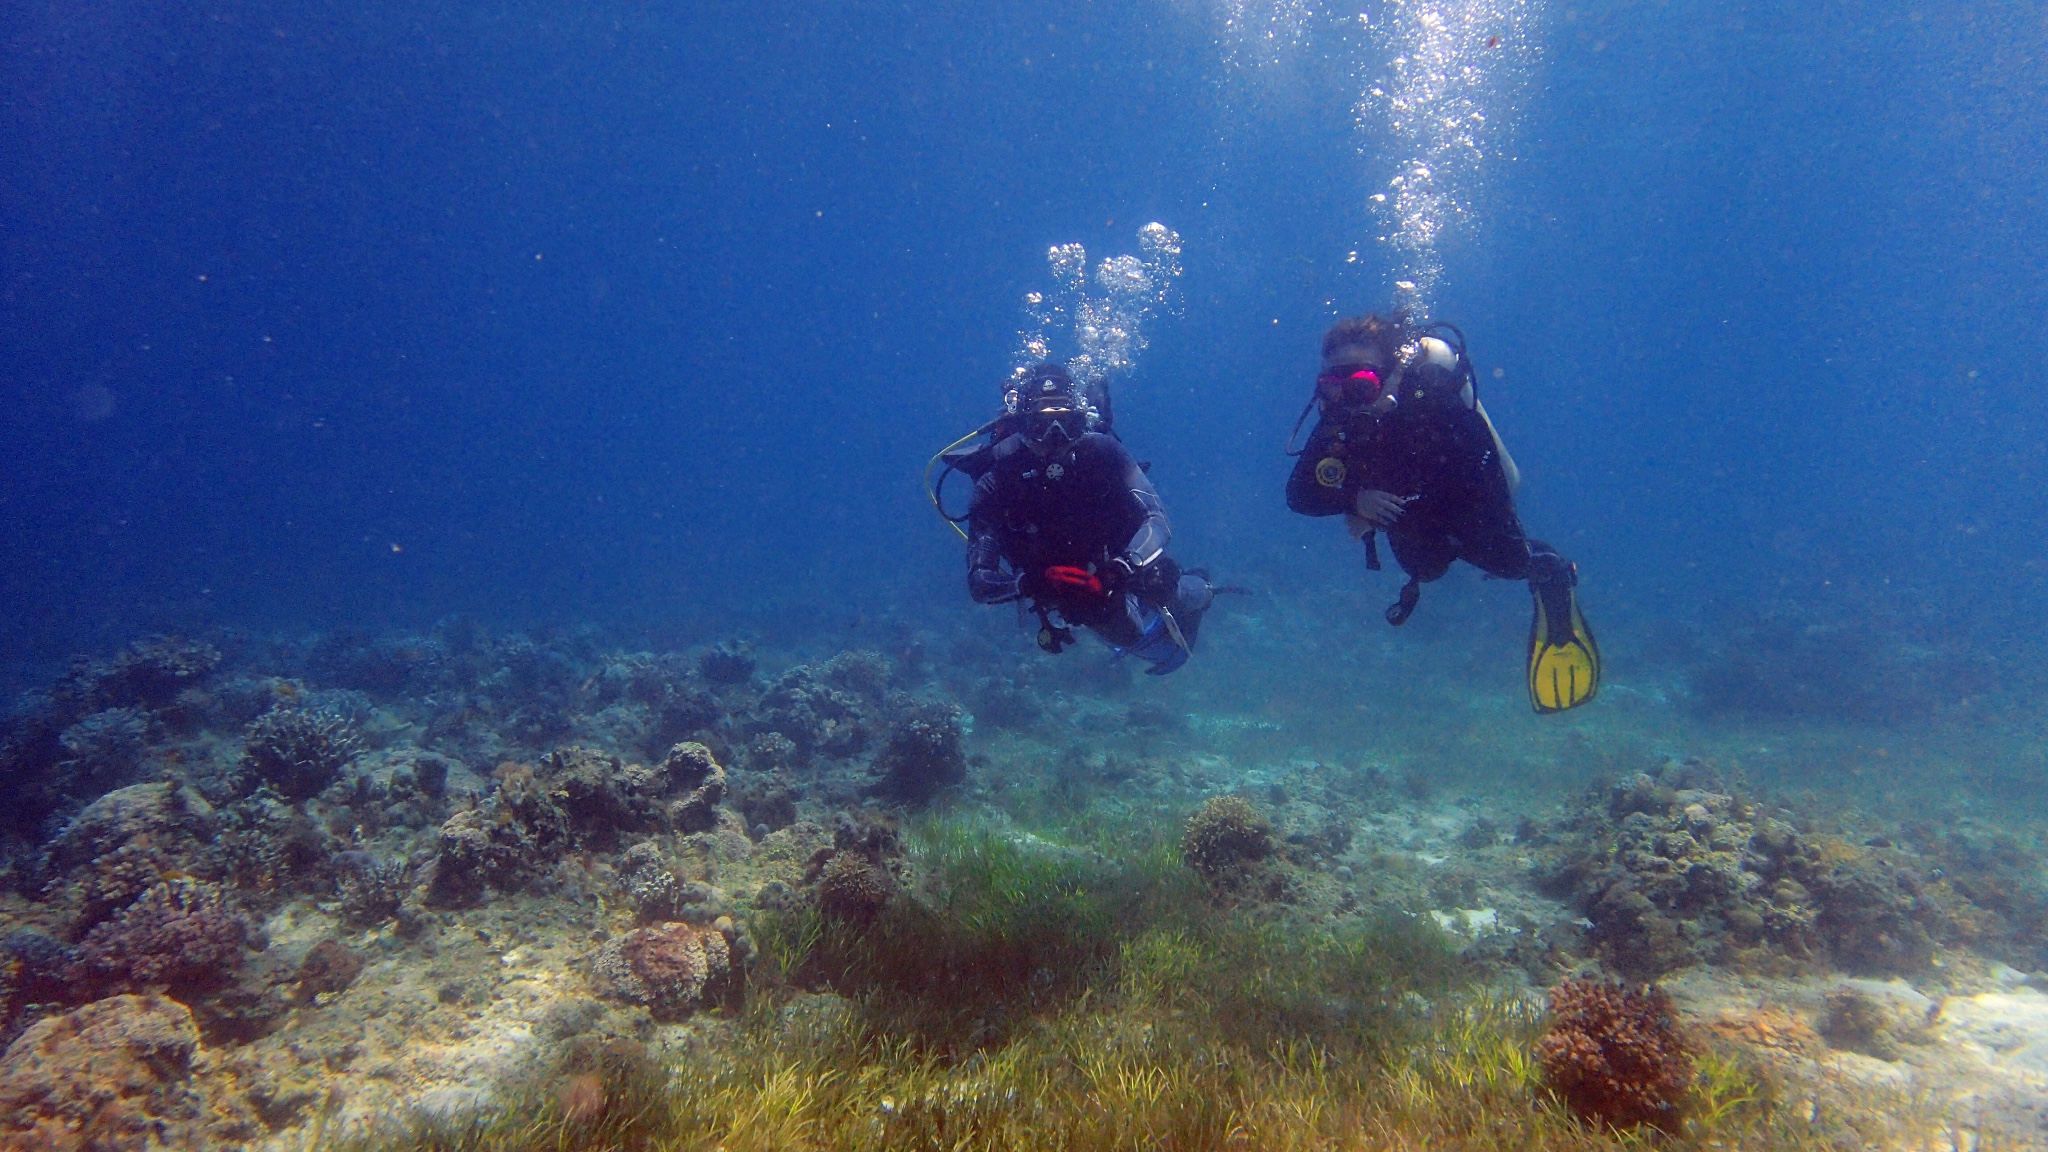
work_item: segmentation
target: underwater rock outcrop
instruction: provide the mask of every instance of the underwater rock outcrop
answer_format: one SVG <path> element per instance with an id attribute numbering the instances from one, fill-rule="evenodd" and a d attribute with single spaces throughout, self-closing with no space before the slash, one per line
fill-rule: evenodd
<path id="1" fill-rule="evenodd" d="M 923 703 L 910 708 L 893 724 L 884 747 L 874 760 L 879 779 L 876 793 L 908 805 L 928 804 L 941 790 L 965 781 L 967 769 L 961 709 L 949 703 Z"/>
<path id="2" fill-rule="evenodd" d="M 14 1041 L 0 1060 L 0 1146 L 49 1152 L 154 1152 L 159 1149 L 223 1147 L 263 1135 L 263 1127 L 231 1093 L 211 1091 L 210 1078 L 200 1075 L 201 1038 L 191 1012 L 176 1001 L 155 993 L 117 995 L 38 1022 Z"/>
<path id="3" fill-rule="evenodd" d="M 686 742 L 674 745 L 658 767 L 626 762 L 603 752 L 574 746 L 550 752 L 538 765 L 507 763 L 497 770 L 498 787 L 482 805 L 452 815 L 440 827 L 431 890 L 435 902 L 463 905 L 481 898 L 486 890 L 516 891 L 547 870 L 566 851 L 615 852 L 626 837 L 671 832 L 706 832 L 722 828 L 719 805 L 726 793 L 726 774 L 704 745 Z"/>
<path id="4" fill-rule="evenodd" d="M 1547 873 L 1550 887 L 1580 908 L 1593 925 L 1591 937 L 1608 964 L 1641 980 L 1702 962 L 1781 968 L 1833 966 L 1876 974 L 1920 972 L 1957 933 L 1953 911 L 1965 901 L 1909 853 L 1801 831 L 1787 819 L 1734 796 L 1695 787 L 1671 788 L 1644 773 L 1610 791 L 1606 803 L 1569 821 L 1565 848 Z"/>

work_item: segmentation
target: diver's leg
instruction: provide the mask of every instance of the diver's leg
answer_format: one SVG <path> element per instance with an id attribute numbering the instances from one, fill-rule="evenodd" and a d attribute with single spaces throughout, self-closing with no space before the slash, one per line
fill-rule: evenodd
<path id="1" fill-rule="evenodd" d="M 1178 624 L 1184 639 L 1191 648 L 1194 644 L 1204 615 L 1214 602 L 1216 590 L 1204 576 L 1187 572 L 1181 576 L 1169 608 Z"/>
<path id="2" fill-rule="evenodd" d="M 1532 542 L 1528 539 L 1510 498 L 1503 492 L 1497 500 L 1485 501 L 1468 508 L 1452 529 L 1458 540 L 1458 557 L 1496 578 L 1515 580 L 1530 579 L 1532 574 Z"/>
<path id="3" fill-rule="evenodd" d="M 1115 609 L 1089 613 L 1086 619 L 1075 622 L 1084 624 L 1110 646 L 1120 650 L 1129 649 L 1141 643 L 1144 637 L 1141 626 L 1124 607 L 1125 597 L 1115 597 L 1109 602 Z"/>
<path id="4" fill-rule="evenodd" d="M 1386 608 L 1384 615 L 1390 625 L 1398 627 L 1406 622 L 1419 602 L 1420 584 L 1441 578 L 1458 552 L 1449 537 L 1439 532 L 1422 533 L 1402 530 L 1398 525 L 1387 533 L 1397 561 L 1409 578 L 1400 590 L 1398 600 Z"/>
<path id="5" fill-rule="evenodd" d="M 1387 531 L 1388 541 L 1402 570 L 1408 574 L 1412 582 L 1423 583 L 1435 581 L 1443 576 L 1457 555 L 1457 548 L 1445 534 L 1438 532 L 1414 532 L 1403 530 L 1399 525 Z"/>

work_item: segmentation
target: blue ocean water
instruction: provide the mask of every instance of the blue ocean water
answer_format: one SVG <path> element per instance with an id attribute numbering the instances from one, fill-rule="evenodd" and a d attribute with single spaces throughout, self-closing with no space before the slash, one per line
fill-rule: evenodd
<path id="1" fill-rule="evenodd" d="M 1405 9 L 1272 3 L 701 5 L 110 3 L 89 10 L 30 0 L 0 14 L 0 280 L 7 450 L 0 454 L 0 644 L 28 665 L 158 630 L 423 626 L 454 612 L 500 627 L 601 624 L 694 636 L 720 621 L 820 636 L 878 616 L 1010 630 L 1003 614 L 964 615 L 958 542 L 928 510 L 917 477 L 928 453 L 989 416 L 1049 246 L 1078 241 L 1096 258 L 1133 250 L 1136 227 L 1159 219 L 1184 238 L 1178 307 L 1150 321 L 1136 371 L 1116 380 L 1119 425 L 1169 501 L 1183 556 L 1317 619 L 1374 619 L 1395 578 L 1368 578 L 1334 529 L 1285 513 L 1281 442 L 1310 385 L 1316 338 L 1333 316 L 1391 305 L 1406 259 L 1374 201 L 1409 146 L 1370 94 L 1396 76 Z M 2036 5 L 1546 3 L 1461 8 L 1508 30 L 1508 43 L 1465 48 L 1486 154 L 1455 177 L 1462 211 L 1435 241 L 1429 313 L 1467 331 L 1490 409 L 1527 476 L 1523 517 L 1579 561 L 1620 682 L 1744 614 L 1791 609 L 1833 626 L 1927 632 L 1990 664 L 1990 685 L 2035 684 L 2044 584 L 2042 466 L 2044 44 Z M 1432 602 L 1479 605 L 1518 631 L 1521 597 L 1456 578 Z M 1220 657 L 1207 691 L 1233 693 Z"/>
<path id="2" fill-rule="evenodd" d="M 172 1147 L 344 1147 L 389 1119 L 436 1114 L 483 1142 L 929 1146 L 939 1134 L 1107 1146 L 1325 1146 L 1640 1143 L 1558 1087 L 1610 1084 L 1692 1144 L 2040 1145 L 2048 982 L 2048 453 L 2048 5 L 1855 0 L 1050 0 L 1036 4 L 426 0 L 8 0 L 0 15 L 0 1091 L 0 1142 L 103 1131 Z M 1327 519 L 1287 510 L 1288 443 L 1333 320 L 1396 308 L 1462 328 L 1486 409 L 1519 466 L 1522 521 L 1578 564 L 1580 600 L 1606 658 L 1598 697 L 1558 717 L 1531 710 L 1529 591 L 1459 564 L 1397 629 L 1382 615 L 1402 584 Z M 1172 512 L 1174 557 L 1225 586 L 1185 667 L 1156 680 L 1091 638 L 1053 655 L 1024 609 L 970 603 L 961 537 L 931 506 L 931 455 L 993 417 L 1012 373 L 1044 353 L 1105 374 L 1120 436 Z M 1696 1093 L 1684 1027 L 1725 1026 Z M 1623 1073 L 1580 1074 L 1619 1035 Z M 1634 1001 L 1588 976 L 1668 986 Z"/>

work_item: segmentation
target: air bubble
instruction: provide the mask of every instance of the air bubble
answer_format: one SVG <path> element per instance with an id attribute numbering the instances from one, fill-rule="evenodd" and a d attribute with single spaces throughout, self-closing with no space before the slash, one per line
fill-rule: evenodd
<path id="1" fill-rule="evenodd" d="M 1088 258 L 1083 244 L 1055 245 L 1048 250 L 1048 269 L 1057 287 L 1050 293 L 1030 292 L 1024 298 L 1027 327 L 1020 331 L 1013 364 L 1021 368 L 1050 358 L 1060 329 L 1067 328 L 1078 351 L 1066 363 L 1075 380 L 1085 384 L 1132 371 L 1146 344 L 1143 327 L 1155 315 L 1175 312 L 1174 286 L 1181 273 L 1181 237 L 1165 225 L 1153 221 L 1137 231 L 1141 256 L 1120 255 L 1104 259 L 1096 266 L 1092 280 L 1098 292 L 1089 292 Z"/>

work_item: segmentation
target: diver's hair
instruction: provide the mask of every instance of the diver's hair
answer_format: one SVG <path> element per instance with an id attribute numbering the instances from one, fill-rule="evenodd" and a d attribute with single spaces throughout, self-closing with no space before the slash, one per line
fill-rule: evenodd
<path id="1" fill-rule="evenodd" d="M 1363 346 L 1376 349 L 1388 364 L 1393 363 L 1411 334 L 1409 313 L 1403 308 L 1388 315 L 1372 314 L 1341 319 L 1326 332 L 1322 341 L 1322 355 L 1327 356 L 1337 349 L 1348 346 Z"/>

